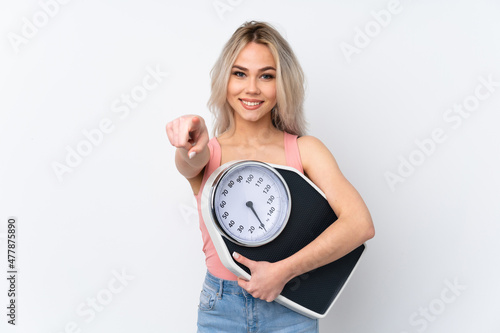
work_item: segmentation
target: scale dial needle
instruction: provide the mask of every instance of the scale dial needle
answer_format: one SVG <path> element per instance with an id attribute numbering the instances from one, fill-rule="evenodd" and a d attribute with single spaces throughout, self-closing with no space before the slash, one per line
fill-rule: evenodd
<path id="1" fill-rule="evenodd" d="M 267 229 L 266 231 L 265 226 L 260 219 L 257 214 L 253 207 L 253 202 L 251 201 L 247 201 L 246 204 L 246 206 L 250 208 L 258 220 L 260 224 L 261 228 L 263 228 L 267 233 Z"/>

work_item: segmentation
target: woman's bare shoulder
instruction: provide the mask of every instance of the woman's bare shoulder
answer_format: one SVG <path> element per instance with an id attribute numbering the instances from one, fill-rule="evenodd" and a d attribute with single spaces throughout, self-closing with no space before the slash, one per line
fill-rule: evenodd
<path id="1" fill-rule="evenodd" d="M 299 137 L 297 141 L 303 165 L 305 164 L 309 164 L 326 159 L 333 159 L 333 156 L 330 151 L 323 142 L 319 139 L 313 136 L 308 135 Z"/>

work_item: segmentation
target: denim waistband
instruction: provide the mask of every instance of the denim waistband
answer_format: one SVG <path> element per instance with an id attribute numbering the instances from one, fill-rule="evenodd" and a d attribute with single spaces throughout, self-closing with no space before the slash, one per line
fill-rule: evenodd
<path id="1" fill-rule="evenodd" d="M 220 298 L 223 294 L 236 294 L 249 295 L 244 289 L 239 286 L 237 281 L 220 279 L 214 276 L 209 272 L 207 271 L 205 280 L 204 284 L 209 288 L 216 292 Z"/>

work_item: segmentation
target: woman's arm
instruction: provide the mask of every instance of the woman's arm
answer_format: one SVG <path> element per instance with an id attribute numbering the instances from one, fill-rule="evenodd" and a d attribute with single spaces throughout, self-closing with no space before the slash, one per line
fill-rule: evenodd
<path id="1" fill-rule="evenodd" d="M 374 227 L 369 211 L 360 195 L 342 174 L 333 156 L 321 141 L 311 136 L 299 138 L 299 148 L 305 173 L 325 194 L 330 205 L 339 219 L 323 232 L 316 240 L 294 255 L 285 260 L 292 271 L 293 277 L 297 276 L 341 258 L 368 240 L 374 237 L 375 232 Z"/>
<path id="2" fill-rule="evenodd" d="M 258 262 L 239 256 L 237 260 L 251 269 L 251 282 L 239 278 L 239 284 L 255 297 L 270 301 L 277 297 L 286 283 L 295 277 L 341 258 L 374 236 L 374 226 L 369 212 L 360 195 L 342 174 L 333 156 L 320 140 L 310 136 L 298 138 L 299 149 L 305 174 L 324 192 L 330 205 L 338 217 L 337 221 L 330 226 L 311 243 L 290 257 L 275 263 Z"/>

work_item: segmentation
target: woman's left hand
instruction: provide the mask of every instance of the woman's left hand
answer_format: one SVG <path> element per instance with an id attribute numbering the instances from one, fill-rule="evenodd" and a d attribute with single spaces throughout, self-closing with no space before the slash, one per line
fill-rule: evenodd
<path id="1" fill-rule="evenodd" d="M 254 297 L 264 300 L 271 303 L 281 292 L 288 281 L 287 277 L 287 273 L 279 263 L 272 263 L 264 261 L 254 261 L 234 252 L 233 256 L 236 261 L 244 265 L 250 269 L 251 279 L 248 281 L 240 277 L 238 279 L 238 284 Z"/>

